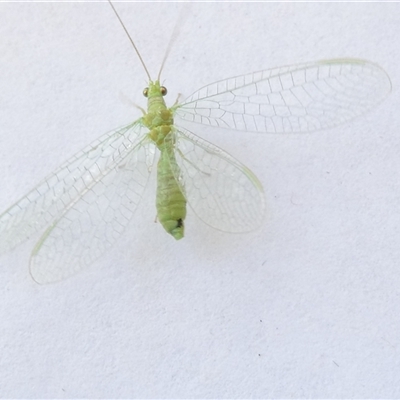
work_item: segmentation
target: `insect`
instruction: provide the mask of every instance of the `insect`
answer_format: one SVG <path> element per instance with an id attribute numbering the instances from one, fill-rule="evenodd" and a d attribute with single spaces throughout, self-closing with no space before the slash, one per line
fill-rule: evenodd
<path id="1" fill-rule="evenodd" d="M 157 167 L 157 187 L 156 204 L 158 220 L 167 232 L 177 239 L 183 238 L 187 204 L 201 220 L 212 227 L 226 232 L 244 232 L 253 230 L 259 225 L 264 213 L 264 196 L 261 183 L 247 167 L 221 149 L 175 124 L 175 117 L 220 128 L 261 133 L 307 132 L 334 127 L 362 114 L 383 100 L 391 89 L 390 79 L 380 67 L 367 61 L 354 59 L 340 59 L 314 62 L 265 70 L 222 80 L 203 87 L 183 101 L 168 108 L 163 100 L 168 91 L 160 83 L 161 68 L 158 79 L 152 80 L 136 47 L 114 7 L 110 2 L 115 13 L 129 37 L 148 75 L 149 83 L 143 94 L 147 97 L 147 111 L 133 123 L 105 134 L 68 160 L 0 216 L 0 251 L 8 251 L 37 233 L 41 235 L 31 254 L 30 269 L 33 279 L 39 283 L 48 283 L 66 278 L 92 262 L 112 247 L 133 217 L 148 181 L 157 149 L 160 155 Z"/>

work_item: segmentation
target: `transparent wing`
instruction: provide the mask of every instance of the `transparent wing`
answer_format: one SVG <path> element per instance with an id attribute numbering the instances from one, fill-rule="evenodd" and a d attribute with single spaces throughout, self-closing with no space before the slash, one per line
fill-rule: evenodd
<path id="1" fill-rule="evenodd" d="M 33 279 L 39 283 L 47 283 L 63 279 L 74 274 L 84 267 L 90 264 L 112 246 L 122 233 L 134 214 L 148 180 L 154 158 L 154 144 L 145 136 L 142 141 L 135 145 L 124 158 L 110 165 L 91 181 L 77 199 L 69 204 L 59 216 L 44 233 L 32 252 L 30 269 Z"/>
<path id="2" fill-rule="evenodd" d="M 366 61 L 353 59 L 339 60 L 329 60 L 272 69 L 226 79 L 206 86 L 195 92 L 180 105 L 176 107 L 177 115 L 184 120 L 220 127 L 253 132 L 276 133 L 307 132 L 333 127 L 362 114 L 384 99 L 391 89 L 391 82 L 385 71 L 378 66 Z"/>
<path id="3" fill-rule="evenodd" d="M 25 196 L 4 212 L 0 217 L 0 251 L 4 252 L 11 249 L 37 232 L 56 221 L 60 214 L 80 197 L 85 190 L 101 177 L 104 172 L 117 165 L 125 158 L 141 139 L 144 133 L 143 127 L 140 119 L 134 123 L 120 129 L 107 133 L 72 157 L 39 184 Z"/>
<path id="4" fill-rule="evenodd" d="M 216 146 L 202 139 L 183 128 L 175 129 L 176 139 L 174 155 L 170 157 L 175 177 L 184 192 L 188 202 L 196 215 L 207 224 L 216 229 L 229 232 L 244 232 L 253 230 L 261 225 L 264 214 L 264 195 L 261 183 L 251 171 L 237 160 Z"/>

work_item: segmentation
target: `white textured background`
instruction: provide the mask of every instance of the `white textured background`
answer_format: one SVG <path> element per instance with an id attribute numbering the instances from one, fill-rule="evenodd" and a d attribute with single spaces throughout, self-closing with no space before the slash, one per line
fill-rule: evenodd
<path id="1" fill-rule="evenodd" d="M 176 397 L 297 397 L 400 397 L 400 94 L 400 4 L 293 3 L 201 4 L 190 6 L 179 22 L 181 29 L 163 73 L 171 105 L 179 92 L 188 95 L 203 85 L 230 76 L 283 65 L 339 57 L 364 58 L 380 64 L 390 75 L 394 89 L 384 102 L 369 113 L 339 128 L 306 135 L 259 135 L 194 128 L 196 132 L 236 156 L 256 173 L 265 187 L 270 216 L 260 231 L 243 235 L 224 234 L 206 227 L 190 213 L 184 241 L 174 242 L 155 221 L 153 180 L 131 225 L 114 249 L 79 275 L 55 285 L 39 286 L 32 281 L 27 268 L 34 239 L 0 258 L 0 393 L 1 397 Z M 108 3 L 10 3 L 0 3 L 0 207 L 4 210 L 62 162 L 103 133 L 136 119 L 141 114 L 130 102 L 146 105 L 141 93 L 147 79 Z M 125 23 L 139 47 L 153 77 L 157 72 L 182 4 L 115 3 Z"/>

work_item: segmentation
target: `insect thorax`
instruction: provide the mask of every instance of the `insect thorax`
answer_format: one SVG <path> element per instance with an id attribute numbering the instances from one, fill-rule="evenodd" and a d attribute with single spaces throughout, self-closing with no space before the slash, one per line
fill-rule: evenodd
<path id="1" fill-rule="evenodd" d="M 162 125 L 164 126 L 159 126 L 152 129 L 150 131 L 148 135 L 150 138 L 156 145 L 159 149 L 161 151 L 163 150 L 167 142 L 171 142 L 168 140 L 171 135 L 170 134 L 172 131 L 172 126 L 170 125 Z"/>
<path id="2" fill-rule="evenodd" d="M 172 130 L 173 120 L 173 115 L 172 111 L 166 108 L 160 108 L 155 111 L 150 111 L 143 117 L 143 121 L 144 125 L 150 129 L 149 136 L 154 143 L 155 143 L 161 151 L 166 138 Z"/>

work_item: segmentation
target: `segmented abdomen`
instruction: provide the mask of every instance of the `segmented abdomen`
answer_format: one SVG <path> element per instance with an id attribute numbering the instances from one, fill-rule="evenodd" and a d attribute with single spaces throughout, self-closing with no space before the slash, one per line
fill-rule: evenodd
<path id="1" fill-rule="evenodd" d="M 161 153 L 157 168 L 157 186 L 156 205 L 158 218 L 165 230 L 178 240 L 184 236 L 184 220 L 186 216 L 186 200 L 176 180 L 172 171 L 177 172 L 179 168 L 175 160 L 172 137 L 167 137 L 164 142 L 164 146 L 160 146 Z"/>

